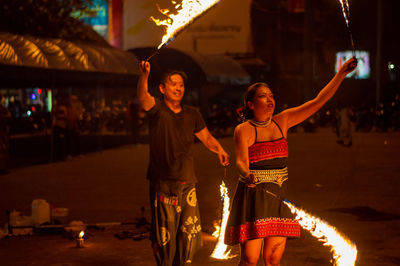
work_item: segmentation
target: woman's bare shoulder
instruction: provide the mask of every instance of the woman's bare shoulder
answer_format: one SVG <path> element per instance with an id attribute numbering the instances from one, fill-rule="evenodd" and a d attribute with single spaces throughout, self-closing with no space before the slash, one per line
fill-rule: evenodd
<path id="1" fill-rule="evenodd" d="M 274 115 L 272 118 L 273 119 L 276 121 L 281 121 L 283 118 L 284 120 L 287 115 L 287 109 L 279 113 Z"/>
<path id="2" fill-rule="evenodd" d="M 241 135 L 239 136 L 247 136 L 254 130 L 252 129 L 253 127 L 250 123 L 246 121 L 236 126 L 234 134 L 235 134 L 235 136 Z"/>
<path id="3" fill-rule="evenodd" d="M 287 110 L 284 111 L 273 116 L 273 120 L 279 124 L 281 126 L 282 124 L 282 126 L 286 125 L 288 114 Z"/>
<path id="4" fill-rule="evenodd" d="M 251 126 L 249 122 L 247 121 L 244 122 L 240 124 L 235 127 L 235 131 L 244 131 L 248 130 Z"/>

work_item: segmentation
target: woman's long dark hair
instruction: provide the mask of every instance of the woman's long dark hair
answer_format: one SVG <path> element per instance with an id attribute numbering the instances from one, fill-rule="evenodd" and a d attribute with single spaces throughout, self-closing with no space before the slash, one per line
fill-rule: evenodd
<path id="1" fill-rule="evenodd" d="M 247 104 L 249 101 L 253 102 L 257 89 L 264 86 L 268 88 L 269 88 L 268 84 L 267 84 L 263 82 L 258 82 L 249 86 L 246 91 L 244 95 L 244 105 L 238 109 L 237 110 L 238 115 L 239 115 L 243 122 L 244 121 L 253 118 L 254 116 L 253 110 L 250 109 Z"/>

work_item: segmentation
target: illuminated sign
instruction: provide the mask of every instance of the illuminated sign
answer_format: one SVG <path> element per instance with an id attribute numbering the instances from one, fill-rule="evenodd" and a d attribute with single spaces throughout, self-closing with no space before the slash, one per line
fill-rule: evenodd
<path id="1" fill-rule="evenodd" d="M 351 77 L 357 79 L 366 79 L 370 78 L 370 59 L 369 52 L 356 50 L 353 55 L 353 51 L 345 51 L 337 52 L 336 55 L 336 59 L 335 72 L 337 72 L 340 67 L 349 59 L 355 55 L 358 60 L 358 65 L 356 69 L 351 73 L 346 76 L 347 77 Z"/>
<path id="2" fill-rule="evenodd" d="M 83 21 L 87 24 L 92 26 L 94 30 L 102 36 L 107 40 L 108 40 L 109 15 L 108 10 L 108 4 L 107 0 L 93 0 L 92 3 L 93 3 L 89 8 L 90 12 L 82 14 L 80 13 L 76 13 L 71 16 L 76 17 Z"/>

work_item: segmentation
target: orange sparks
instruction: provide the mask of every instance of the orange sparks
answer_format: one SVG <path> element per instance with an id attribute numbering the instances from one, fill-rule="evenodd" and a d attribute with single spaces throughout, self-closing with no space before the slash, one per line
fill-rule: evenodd
<path id="1" fill-rule="evenodd" d="M 333 259 L 332 263 L 336 266 L 354 266 L 357 256 L 357 248 L 349 239 L 344 236 L 339 232 L 332 226 L 318 218 L 311 215 L 302 210 L 297 208 L 292 204 L 285 200 L 283 202 L 288 206 L 293 214 L 296 214 L 296 218 L 303 229 L 308 231 L 326 246 L 331 246 L 331 251 L 333 254 Z"/>
<path id="2" fill-rule="evenodd" d="M 216 225 L 216 231 L 212 234 L 214 237 L 218 237 L 217 242 L 217 243 L 212 254 L 211 255 L 212 258 L 219 259 L 229 259 L 234 257 L 237 255 L 230 255 L 231 250 L 229 249 L 227 245 L 224 244 L 225 230 L 226 227 L 229 214 L 229 208 L 230 200 L 228 194 L 228 190 L 223 181 L 222 182 L 221 186 L 220 184 L 220 189 L 221 197 L 223 201 L 222 212 L 221 226 Z"/>
<path id="3" fill-rule="evenodd" d="M 164 19 L 158 19 L 151 17 L 152 20 L 159 26 L 165 26 L 165 33 L 162 38 L 162 40 L 158 48 L 159 49 L 165 44 L 173 40 L 176 35 L 186 26 L 192 22 L 200 15 L 215 5 L 220 1 L 218 0 L 182 0 L 181 4 L 177 4 L 174 0 L 170 2 L 175 5 L 175 8 L 178 14 L 171 14 L 171 10 L 167 9 L 162 9 L 158 7 L 158 11 L 168 17 Z"/>
<path id="4" fill-rule="evenodd" d="M 341 4 L 343 14 L 347 27 L 349 27 L 349 7 L 348 0 L 339 0 Z"/>

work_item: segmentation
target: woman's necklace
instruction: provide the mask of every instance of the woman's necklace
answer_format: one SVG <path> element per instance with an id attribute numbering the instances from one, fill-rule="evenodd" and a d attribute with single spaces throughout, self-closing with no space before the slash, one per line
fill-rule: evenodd
<path id="1" fill-rule="evenodd" d="M 247 120 L 254 126 L 259 127 L 266 127 L 271 123 L 272 119 L 272 118 L 271 116 L 268 120 L 264 121 L 256 121 L 252 119 Z"/>

